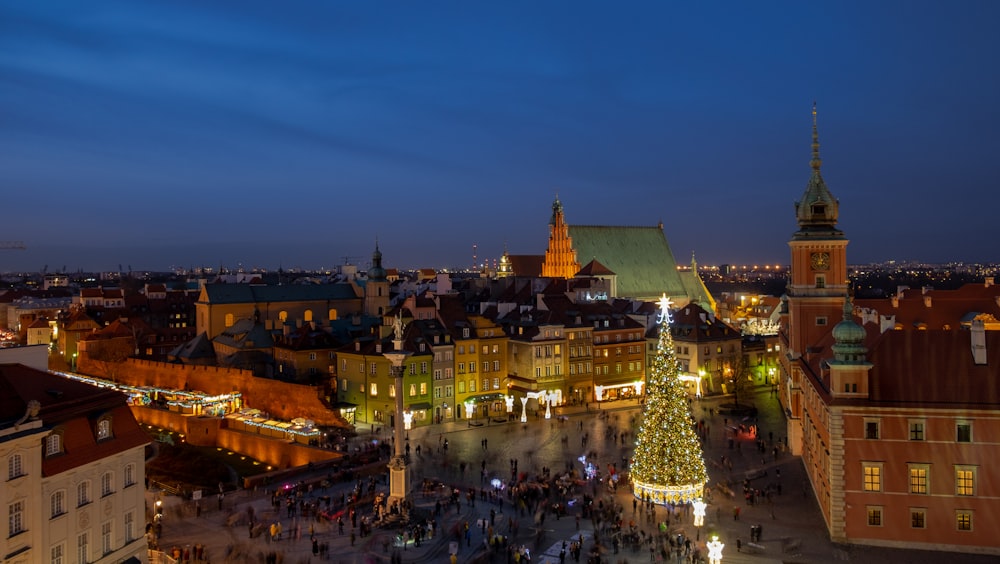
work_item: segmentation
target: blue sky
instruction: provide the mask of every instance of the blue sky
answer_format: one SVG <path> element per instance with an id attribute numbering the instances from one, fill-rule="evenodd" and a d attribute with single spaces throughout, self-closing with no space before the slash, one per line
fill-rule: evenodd
<path id="1" fill-rule="evenodd" d="M 824 179 L 841 204 L 841 227 L 850 239 L 849 260 L 1000 261 L 990 232 L 1000 202 L 994 174 L 1000 136 L 999 2 L 690 2 L 211 2 L 176 1 L 10 2 L 0 4 L 0 179 L 4 193 L 0 240 L 24 240 L 27 251 L 0 251 L 0 270 L 62 270 L 165 269 L 172 266 L 331 267 L 352 256 L 368 262 L 377 237 L 388 267 L 469 266 L 474 243 L 481 258 L 544 252 L 552 200 L 558 192 L 570 224 L 653 225 L 660 221 L 677 258 L 685 263 L 693 250 L 701 263 L 788 263 L 787 241 L 796 228 L 793 207 L 809 177 L 811 106 L 817 100 Z"/>

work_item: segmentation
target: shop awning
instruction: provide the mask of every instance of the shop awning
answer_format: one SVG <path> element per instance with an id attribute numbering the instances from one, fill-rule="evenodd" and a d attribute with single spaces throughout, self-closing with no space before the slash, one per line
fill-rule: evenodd
<path id="1" fill-rule="evenodd" d="M 502 401 L 506 394 L 496 393 L 491 394 L 483 394 L 475 396 L 469 396 L 465 401 L 471 401 L 474 403 L 478 403 L 494 401 Z"/>
<path id="2" fill-rule="evenodd" d="M 427 410 L 432 408 L 432 404 L 425 402 L 413 404 L 409 406 L 409 410 Z"/>

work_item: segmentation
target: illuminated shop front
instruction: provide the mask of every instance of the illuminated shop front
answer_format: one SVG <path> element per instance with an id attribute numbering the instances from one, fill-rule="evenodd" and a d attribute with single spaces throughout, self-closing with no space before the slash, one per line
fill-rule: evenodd
<path id="1" fill-rule="evenodd" d="M 641 381 L 633 381 L 633 382 L 605 385 L 599 385 L 595 386 L 595 401 L 608 401 L 628 399 L 636 399 L 642 396 L 644 383 Z"/>

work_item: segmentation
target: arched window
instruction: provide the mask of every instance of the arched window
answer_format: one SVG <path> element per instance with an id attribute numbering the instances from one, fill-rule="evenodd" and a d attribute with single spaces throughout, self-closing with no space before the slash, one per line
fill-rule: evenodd
<path id="1" fill-rule="evenodd" d="M 280 311 L 278 315 L 279 319 L 282 323 L 286 322 L 288 317 L 288 312 L 286 311 Z"/>
<path id="2" fill-rule="evenodd" d="M 52 433 L 45 439 L 45 456 L 53 456 L 62 453 L 62 435 L 59 433 Z"/>
<path id="3" fill-rule="evenodd" d="M 24 475 L 23 462 L 21 454 L 14 453 L 8 458 L 8 480 L 12 480 L 21 476 Z"/>
<path id="4" fill-rule="evenodd" d="M 102 497 L 110 495 L 114 492 L 113 483 L 114 476 L 112 472 L 108 471 L 102 475 L 101 486 L 101 493 Z"/>
<path id="5" fill-rule="evenodd" d="M 79 483 L 77 487 L 78 493 L 78 506 L 82 506 L 87 504 L 91 502 L 90 495 L 90 482 L 86 480 Z"/>
<path id="6" fill-rule="evenodd" d="M 304 313 L 304 321 L 307 322 L 312 322 L 313 320 L 313 314 L 312 310 L 306 310 Z"/>
<path id="7" fill-rule="evenodd" d="M 65 492 L 64 490 L 60 490 L 53 493 L 50 497 L 50 518 L 54 518 L 66 513 Z"/>
<path id="8" fill-rule="evenodd" d="M 328 317 L 330 321 L 333 321 L 338 319 L 338 314 L 337 309 L 333 308 L 331 309 L 330 309 L 328 313 Z"/>
<path id="9" fill-rule="evenodd" d="M 100 441 L 112 438 L 112 425 L 110 416 L 105 416 L 97 422 L 97 440 Z"/>

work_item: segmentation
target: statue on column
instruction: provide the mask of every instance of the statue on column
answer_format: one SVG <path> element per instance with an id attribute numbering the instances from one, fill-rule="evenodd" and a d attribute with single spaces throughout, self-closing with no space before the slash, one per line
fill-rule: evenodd
<path id="1" fill-rule="evenodd" d="M 401 341 L 403 334 L 403 330 L 405 326 L 402 320 L 400 312 L 393 320 L 393 326 L 394 340 Z"/>

